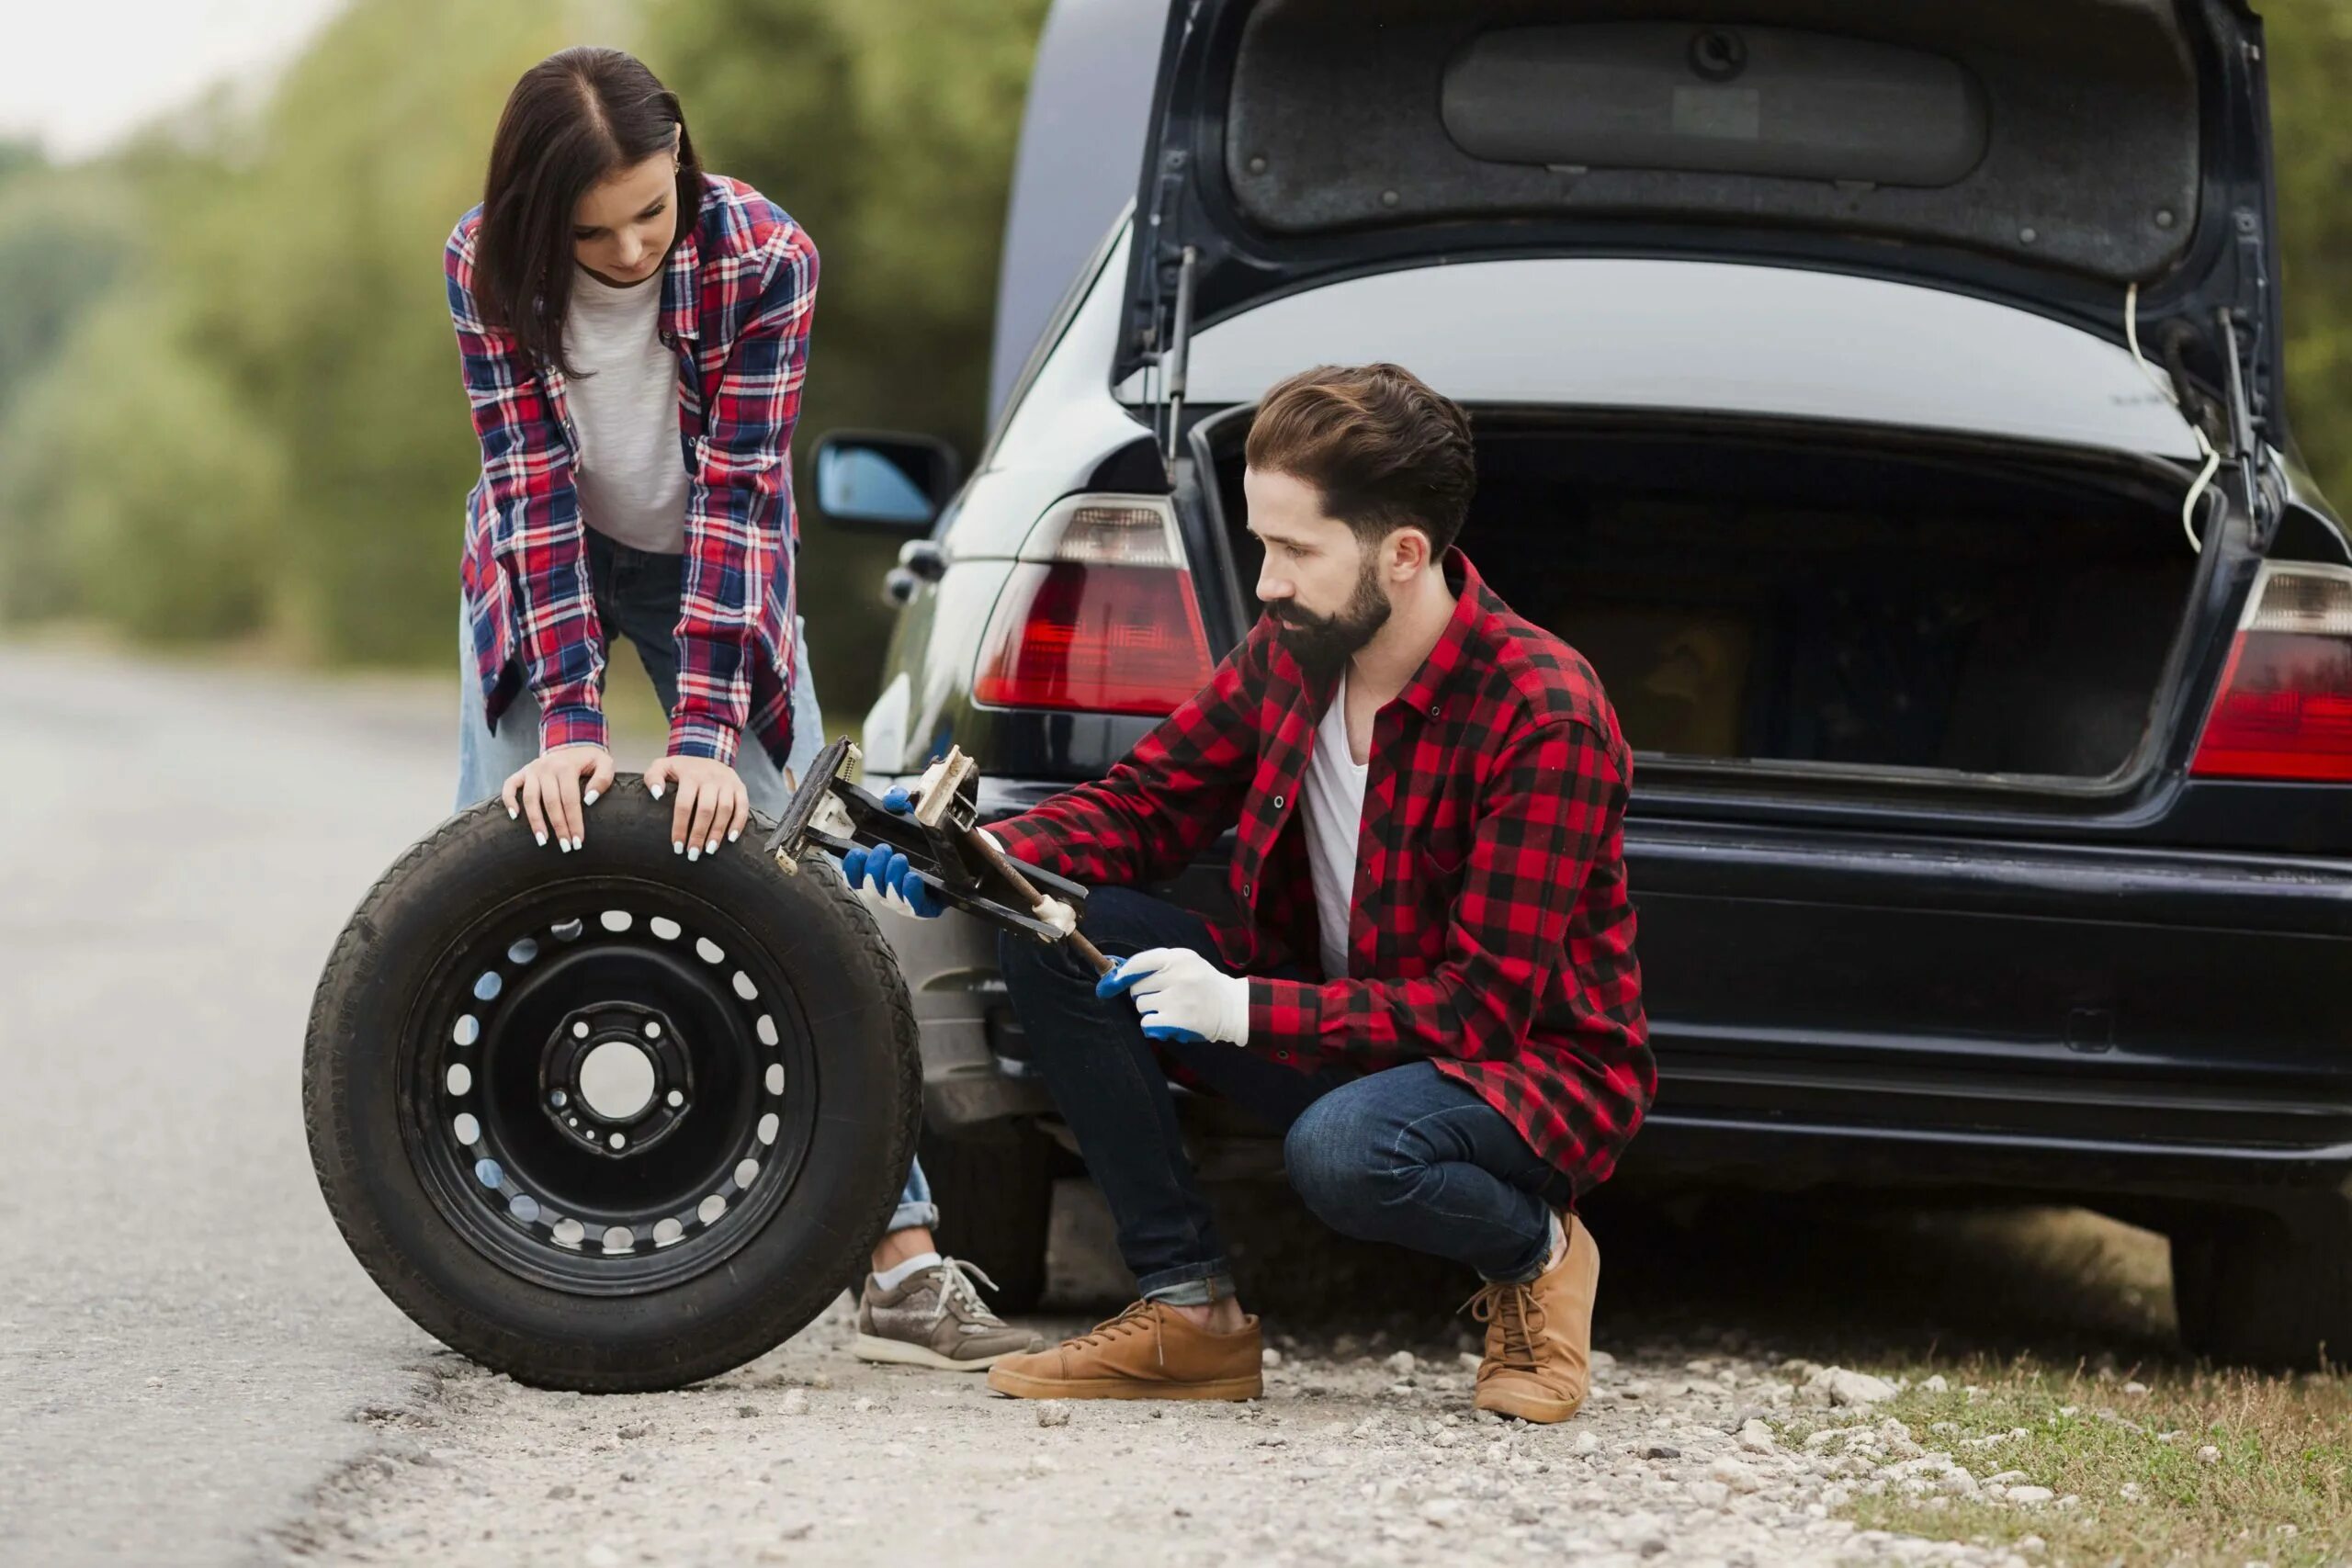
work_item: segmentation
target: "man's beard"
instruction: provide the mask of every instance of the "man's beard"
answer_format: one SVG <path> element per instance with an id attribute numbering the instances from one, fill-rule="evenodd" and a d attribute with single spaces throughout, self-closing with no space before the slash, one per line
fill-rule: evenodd
<path id="1" fill-rule="evenodd" d="M 1379 582 L 1376 566 L 1368 560 L 1346 605 L 1331 615 L 1316 615 L 1287 600 L 1267 605 L 1266 613 L 1276 624 L 1278 637 L 1309 675 L 1318 680 L 1335 675 L 1342 665 L 1374 637 L 1390 617 L 1392 607 Z"/>

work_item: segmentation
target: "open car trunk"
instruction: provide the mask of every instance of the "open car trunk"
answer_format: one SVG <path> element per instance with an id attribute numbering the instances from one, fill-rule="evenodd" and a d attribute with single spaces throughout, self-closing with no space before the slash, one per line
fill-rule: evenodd
<path id="1" fill-rule="evenodd" d="M 1460 545 L 1518 613 L 1562 636 L 1595 664 L 1634 750 L 1654 757 L 2040 777 L 2054 783 L 2121 780 L 2139 761 L 2197 565 L 2179 522 L 2180 479 L 2164 470 L 2083 458 L 2012 457 L 1860 433 L 1795 433 L 1751 425 L 1511 412 L 1476 417 L 1479 491 Z M 1238 427 L 1216 433 L 1218 492 L 1245 604 L 1262 554 L 1246 529 Z"/>

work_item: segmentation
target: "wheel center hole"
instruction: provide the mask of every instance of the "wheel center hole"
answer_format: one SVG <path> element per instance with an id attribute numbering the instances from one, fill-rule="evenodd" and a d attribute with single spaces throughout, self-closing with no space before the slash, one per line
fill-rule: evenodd
<path id="1" fill-rule="evenodd" d="M 579 1070 L 579 1093 L 587 1109 L 605 1122 L 626 1122 L 638 1116 L 652 1100 L 658 1084 L 655 1065 L 648 1054 L 631 1042 L 609 1039 L 594 1046 L 582 1059 Z"/>

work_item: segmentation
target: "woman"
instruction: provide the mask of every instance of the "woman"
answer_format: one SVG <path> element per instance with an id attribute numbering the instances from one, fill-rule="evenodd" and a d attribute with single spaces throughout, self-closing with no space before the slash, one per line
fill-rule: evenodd
<path id="1" fill-rule="evenodd" d="M 448 298 L 481 454 L 462 558 L 460 810 L 497 794 L 541 844 L 567 853 L 584 843 L 587 810 L 615 779 L 602 701 L 607 637 L 630 641 L 671 717 L 666 752 L 643 775 L 656 798 L 673 786 L 673 849 L 691 863 L 737 839 L 754 804 L 775 813 L 822 740 L 794 592 L 795 526 L 788 467 L 819 271 L 816 247 L 783 210 L 745 184 L 702 172 L 677 100 L 639 61 L 614 50 L 576 48 L 527 71 L 510 96 L 495 134 L 482 204 L 461 219 L 445 251 Z M 917 1166 L 864 1288 L 858 1349 L 871 1358 L 976 1371 L 1030 1343 L 981 1304 L 965 1265 L 937 1255 L 929 1229 L 938 1217 Z"/>

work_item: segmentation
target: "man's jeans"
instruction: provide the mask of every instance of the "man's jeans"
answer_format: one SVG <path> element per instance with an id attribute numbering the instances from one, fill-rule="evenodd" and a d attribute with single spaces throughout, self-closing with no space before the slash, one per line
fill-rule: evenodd
<path id="1" fill-rule="evenodd" d="M 616 635 L 633 646 L 666 714 L 675 705 L 678 660 L 673 637 L 683 588 L 683 556 L 642 552 L 585 529 L 594 604 L 608 644 Z M 527 688 L 518 693 L 503 714 L 496 732 L 488 728 L 469 621 L 461 604 L 459 626 L 460 735 L 457 811 L 498 795 L 506 779 L 538 754 L 538 705 Z M 801 779 L 824 741 L 805 638 L 805 623 L 797 623 L 791 756 L 786 764 L 794 780 Z M 756 810 L 777 816 L 790 799 L 786 778 L 754 736 L 745 735 L 734 765 Z M 938 1212 L 919 1163 L 911 1168 L 889 1229 L 935 1226 Z"/>
<path id="2" fill-rule="evenodd" d="M 1567 1206 L 1573 1190 L 1484 1099 L 1422 1062 L 1359 1077 L 1330 1067 L 1307 1075 L 1256 1052 L 1216 1043 L 1148 1042 L 1129 997 L 1096 998 L 1095 976 L 1063 949 L 1007 934 L 999 942 L 1002 974 L 1037 1067 L 1114 1217 L 1122 1254 L 1146 1298 L 1198 1305 L 1234 1292 L 1224 1245 L 1182 1143 L 1173 1099 L 1154 1047 L 1199 1083 L 1283 1132 L 1287 1177 L 1314 1213 L 1342 1234 L 1408 1247 L 1465 1264 L 1488 1280 L 1532 1280 L 1549 1258 L 1552 1208 Z M 1133 889 L 1106 886 L 1090 894 L 1082 929 L 1107 954 L 1125 955 L 1153 947 L 1189 947 L 1229 973 L 1199 916 Z"/>

